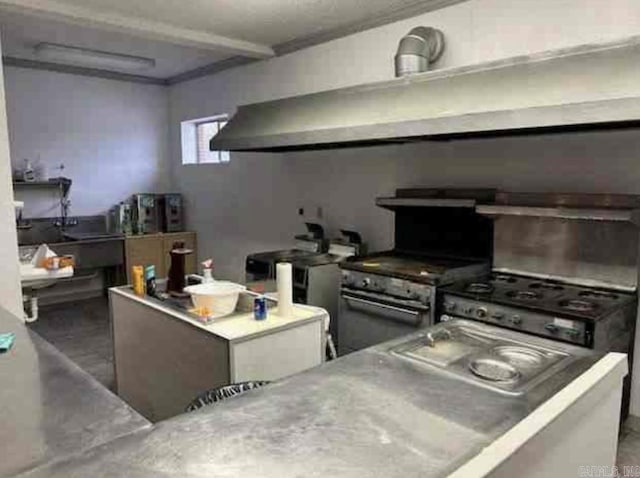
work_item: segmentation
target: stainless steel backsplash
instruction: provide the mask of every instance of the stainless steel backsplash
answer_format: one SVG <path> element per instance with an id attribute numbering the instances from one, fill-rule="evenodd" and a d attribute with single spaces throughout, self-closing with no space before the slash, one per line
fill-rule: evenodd
<path id="1" fill-rule="evenodd" d="M 629 289 L 638 287 L 638 228 L 631 223 L 547 218 L 502 216 L 495 220 L 494 239 L 494 269 L 557 278 L 584 284 L 619 287 Z"/>

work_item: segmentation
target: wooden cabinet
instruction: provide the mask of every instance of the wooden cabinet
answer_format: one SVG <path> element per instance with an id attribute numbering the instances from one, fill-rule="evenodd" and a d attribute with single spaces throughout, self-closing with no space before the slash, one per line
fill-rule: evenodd
<path id="1" fill-rule="evenodd" d="M 198 269 L 197 264 L 197 244 L 196 233 L 192 232 L 184 232 L 182 233 L 165 233 L 135 236 L 128 236 L 125 240 L 125 252 L 127 279 L 128 283 L 131 283 L 131 267 L 134 265 L 155 265 L 156 271 L 156 277 L 163 278 L 167 276 L 170 265 L 170 252 L 175 242 L 181 241 L 185 243 L 185 247 L 193 249 L 193 254 L 187 256 L 186 265 L 186 274 L 197 273 Z"/>

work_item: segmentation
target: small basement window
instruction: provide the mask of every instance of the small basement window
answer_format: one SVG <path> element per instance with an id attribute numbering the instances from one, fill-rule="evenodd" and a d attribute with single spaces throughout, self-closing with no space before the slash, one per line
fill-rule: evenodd
<path id="1" fill-rule="evenodd" d="M 209 142 L 226 124 L 228 120 L 228 115 L 221 115 L 212 117 L 186 121 L 181 123 L 182 161 L 182 165 L 193 164 L 213 164 L 228 163 L 230 159 L 229 151 L 209 151 Z"/>

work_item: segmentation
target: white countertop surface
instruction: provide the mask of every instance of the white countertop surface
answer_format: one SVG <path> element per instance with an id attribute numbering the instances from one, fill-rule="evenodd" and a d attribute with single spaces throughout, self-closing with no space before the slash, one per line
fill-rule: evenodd
<path id="1" fill-rule="evenodd" d="M 292 317 L 283 317 L 278 314 L 278 308 L 269 309 L 267 319 L 260 321 L 255 320 L 252 312 L 246 313 L 237 313 L 214 320 L 210 323 L 204 324 L 188 314 L 179 311 L 172 307 L 163 305 L 161 301 L 153 298 L 136 296 L 128 286 L 109 289 L 111 292 L 135 301 L 162 312 L 229 341 L 241 341 L 261 335 L 265 335 L 296 326 L 315 320 L 328 320 L 328 314 L 324 309 L 304 305 L 294 304 Z"/>

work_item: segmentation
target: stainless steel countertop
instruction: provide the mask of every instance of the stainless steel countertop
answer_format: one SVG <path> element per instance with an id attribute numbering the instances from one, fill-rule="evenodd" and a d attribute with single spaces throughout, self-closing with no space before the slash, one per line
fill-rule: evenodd
<path id="1" fill-rule="evenodd" d="M 582 349 L 575 363 L 535 389 L 535 393 L 517 397 L 498 394 L 388 354 L 389 343 L 350 355 L 317 368 L 213 406 L 156 424 L 153 428 L 123 437 L 68 459 L 49 464 L 24 475 L 32 477 L 101 477 L 124 476 L 147 477 L 175 476 L 186 477 L 326 477 L 443 477 L 467 461 L 603 356 Z"/>
<path id="2" fill-rule="evenodd" d="M 108 442 L 120 436 L 150 427 L 150 423 L 78 367 L 48 343 L 32 332 L 19 320 L 4 309 L 0 309 L 0 333 L 13 332 L 17 335 L 12 349 L 0 355 L 0 477 L 11 476 L 53 460 Z"/>

